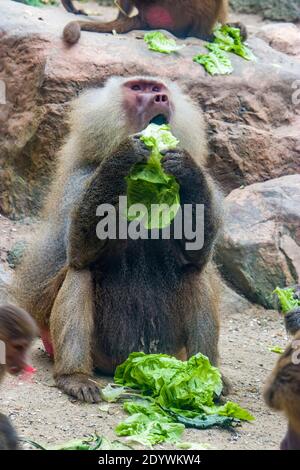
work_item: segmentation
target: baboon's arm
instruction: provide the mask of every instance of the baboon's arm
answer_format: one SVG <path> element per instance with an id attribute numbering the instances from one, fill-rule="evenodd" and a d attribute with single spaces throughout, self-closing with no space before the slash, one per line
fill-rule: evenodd
<path id="1" fill-rule="evenodd" d="M 138 138 L 133 137 L 124 142 L 114 154 L 104 159 L 88 182 L 85 190 L 79 202 L 76 206 L 71 216 L 67 246 L 68 258 L 68 264 L 73 267 L 78 269 L 82 269 L 99 259 L 109 246 L 119 244 L 119 240 L 100 240 L 96 234 L 97 225 L 101 219 L 97 215 L 97 208 L 103 204 L 109 204 L 115 208 L 118 213 L 119 196 L 126 194 L 126 178 L 134 164 L 146 160 L 149 152 Z"/>
<path id="2" fill-rule="evenodd" d="M 185 212 L 184 205 L 192 205 L 191 227 L 193 227 L 193 233 L 197 229 L 198 237 L 201 229 L 203 230 L 203 245 L 200 249 L 195 246 L 195 249 L 187 249 L 188 244 L 194 241 L 188 239 L 183 229 L 183 235 L 181 240 L 175 240 L 175 245 L 178 252 L 179 258 L 183 264 L 192 264 L 199 268 L 204 267 L 211 257 L 212 247 L 215 241 L 221 222 L 221 218 L 219 212 L 220 203 L 216 200 L 216 196 L 217 191 L 209 177 L 202 168 L 201 169 L 186 151 L 175 150 L 167 153 L 162 161 L 163 166 L 166 172 L 175 176 L 180 185 L 180 196 L 183 213 Z M 197 205 L 203 205 L 204 209 L 204 221 L 195 217 L 197 213 L 196 208 Z"/>

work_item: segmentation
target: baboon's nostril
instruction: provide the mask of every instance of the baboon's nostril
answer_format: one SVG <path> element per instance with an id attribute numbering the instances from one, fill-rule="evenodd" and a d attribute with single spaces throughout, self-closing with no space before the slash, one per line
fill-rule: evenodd
<path id="1" fill-rule="evenodd" d="M 160 103 L 162 102 L 167 103 L 168 101 L 168 96 L 165 94 L 157 94 L 155 97 L 155 102 Z"/>

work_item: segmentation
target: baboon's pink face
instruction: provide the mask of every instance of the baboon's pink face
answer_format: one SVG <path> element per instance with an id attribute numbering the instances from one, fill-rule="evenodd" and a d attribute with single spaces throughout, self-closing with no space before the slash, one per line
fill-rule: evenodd
<path id="1" fill-rule="evenodd" d="M 139 79 L 134 80 L 128 80 L 123 85 L 124 106 L 129 120 L 132 133 L 136 133 L 141 131 L 146 128 L 149 123 L 155 123 L 159 125 L 170 122 L 173 107 L 170 96 L 170 92 L 164 84 L 158 81 Z"/>
<path id="2" fill-rule="evenodd" d="M 27 364 L 26 359 L 26 355 L 30 345 L 30 341 L 21 338 L 12 340 L 7 344 L 6 349 L 6 368 L 9 373 L 13 375 L 17 375 L 23 371 Z"/>

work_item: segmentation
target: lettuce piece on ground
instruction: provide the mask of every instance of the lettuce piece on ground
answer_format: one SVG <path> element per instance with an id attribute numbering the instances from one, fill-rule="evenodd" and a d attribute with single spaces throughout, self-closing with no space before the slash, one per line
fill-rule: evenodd
<path id="1" fill-rule="evenodd" d="M 41 450 L 59 450 L 72 451 L 77 450 L 81 451 L 104 450 L 129 450 L 133 448 L 119 441 L 111 441 L 102 436 L 95 435 L 89 437 L 81 439 L 70 441 L 63 444 L 58 445 L 54 446 L 44 446 L 37 443 L 31 440 L 25 439 L 21 439 L 31 445 L 35 448 Z"/>
<path id="2" fill-rule="evenodd" d="M 284 314 L 289 312 L 299 307 L 300 307 L 300 299 L 296 298 L 295 297 L 295 290 L 292 288 L 282 289 L 278 287 L 273 291 L 273 294 L 276 294 L 278 298 L 281 310 Z"/>
<path id="3" fill-rule="evenodd" d="M 129 387 L 139 389 L 154 397 L 158 396 L 162 388 L 165 383 L 170 383 L 174 376 L 185 369 L 185 363 L 177 360 L 176 358 L 162 354 L 146 354 L 141 352 L 139 353 L 131 353 L 127 360 L 124 363 L 117 367 L 114 378 L 115 383 Z"/>
<path id="4" fill-rule="evenodd" d="M 139 163 L 135 165 L 126 180 L 127 184 L 127 205 L 128 203 L 127 218 L 129 221 L 138 220 L 142 221 L 146 229 L 162 229 L 168 226 L 176 216 L 180 206 L 180 197 L 179 192 L 180 188 L 174 176 L 165 173 L 161 164 L 162 151 L 176 148 L 179 142 L 172 134 L 168 125 L 159 126 L 155 124 L 151 124 L 141 133 L 141 139 L 148 148 L 152 150 L 147 163 Z M 138 214 L 130 212 L 130 207 L 137 204 L 142 205 Z"/>
<path id="5" fill-rule="evenodd" d="M 210 51 L 206 54 L 199 54 L 193 58 L 194 62 L 198 63 L 204 66 L 205 70 L 211 75 L 227 75 L 232 73 L 233 69 L 231 61 L 227 53 L 224 51 L 217 45 L 213 43 L 208 43 L 210 44 L 206 44 L 206 48 Z"/>
<path id="6" fill-rule="evenodd" d="M 274 347 L 270 347 L 269 350 L 271 352 L 278 354 L 282 354 L 284 353 L 284 349 L 279 346 L 272 346 Z"/>
<path id="7" fill-rule="evenodd" d="M 204 405 L 209 406 L 213 406 L 215 398 L 220 396 L 223 387 L 220 371 L 211 365 L 207 357 L 199 353 L 191 358 L 186 362 L 184 362 L 185 368 L 176 374 L 169 383 L 165 383 L 161 389 L 158 401 L 161 406 L 165 408 L 174 407 L 180 409 L 189 409 L 195 411 L 201 411 Z"/>
<path id="8" fill-rule="evenodd" d="M 194 414 L 194 417 L 189 417 L 186 413 L 179 409 L 178 412 L 171 411 L 171 415 L 175 420 L 177 422 L 183 424 L 187 428 L 192 428 L 201 430 L 208 429 L 215 427 L 223 428 L 227 429 L 231 428 L 240 421 L 238 421 L 231 417 L 224 416 L 220 416 L 216 414 L 208 415 L 204 413 L 200 414 Z"/>
<path id="9" fill-rule="evenodd" d="M 146 33 L 144 37 L 144 41 L 148 44 L 148 48 L 153 51 L 159 52 L 161 53 L 170 54 L 178 51 L 185 47 L 185 45 L 177 45 L 175 40 L 172 38 L 170 38 L 161 32 L 157 31 Z"/>
<path id="10" fill-rule="evenodd" d="M 178 449 L 187 450 L 208 450 L 212 449 L 210 445 L 206 443 L 200 444 L 202 443 L 192 442 L 180 442 L 176 444 L 176 446 Z"/>
<path id="11" fill-rule="evenodd" d="M 204 406 L 203 409 L 208 415 L 215 415 L 215 414 L 220 416 L 232 418 L 236 420 L 244 421 L 248 421 L 250 422 L 254 420 L 254 418 L 248 411 L 244 409 L 234 402 L 228 401 L 225 405 L 219 406 L 214 406 L 210 407 Z"/>
<path id="12" fill-rule="evenodd" d="M 134 441 L 146 446 L 150 446 L 164 442 L 175 442 L 179 440 L 185 428 L 184 424 L 176 423 L 169 417 L 156 405 L 147 401 L 138 401 L 136 402 L 128 402 L 124 403 L 124 410 L 128 412 L 130 416 L 116 427 L 116 434 L 119 436 L 127 436 L 129 441 Z"/>
<path id="13" fill-rule="evenodd" d="M 180 361 L 173 357 L 161 354 L 132 353 L 126 361 L 117 368 L 115 378 L 117 384 L 142 390 L 146 395 L 151 395 L 159 409 L 169 412 L 182 415 L 186 418 L 200 418 L 206 415 L 215 414 L 219 416 L 224 416 L 240 420 L 253 420 L 252 416 L 238 405 L 230 402 L 223 406 L 215 406 L 215 400 L 220 396 L 222 389 L 222 380 L 220 371 L 211 365 L 209 359 L 200 353 L 192 357 L 187 361 Z M 141 408 L 135 408 L 130 411 L 141 412 Z"/>
<path id="14" fill-rule="evenodd" d="M 106 387 L 100 390 L 101 399 L 109 403 L 117 402 L 119 398 L 123 395 L 125 391 L 125 387 L 118 387 L 111 385 L 113 384 L 108 384 Z"/>
<path id="15" fill-rule="evenodd" d="M 242 57 L 246 60 L 252 61 L 257 59 L 256 58 L 253 53 L 247 45 L 243 41 L 240 30 L 239 28 L 235 28 L 225 24 L 226 25 L 218 25 L 214 30 L 214 34 L 215 38 L 213 44 L 217 44 L 221 49 L 225 51 L 234 53 Z"/>

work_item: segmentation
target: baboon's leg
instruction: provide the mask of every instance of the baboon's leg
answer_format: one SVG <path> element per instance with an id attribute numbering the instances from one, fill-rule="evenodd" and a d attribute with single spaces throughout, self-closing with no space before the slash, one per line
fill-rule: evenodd
<path id="1" fill-rule="evenodd" d="M 115 3 L 118 8 L 119 8 L 119 12 L 118 19 L 123 16 L 129 16 L 132 12 L 133 10 L 133 6 L 131 0 L 115 0 Z M 125 12 L 125 15 L 124 14 Z"/>
<path id="2" fill-rule="evenodd" d="M 85 11 L 80 9 L 77 9 L 74 5 L 72 1 L 73 0 L 61 0 L 63 5 L 67 11 L 71 13 L 76 14 L 86 15 Z"/>
<path id="3" fill-rule="evenodd" d="M 89 270 L 76 271 L 70 268 L 67 273 L 65 280 L 61 288 L 54 304 L 50 319 L 50 325 L 51 335 L 53 343 L 55 364 L 54 369 L 54 376 L 58 387 L 70 395 L 87 402 L 97 402 L 100 400 L 99 389 L 91 380 L 93 364 L 92 363 L 92 340 L 94 321 L 93 287 L 91 274 Z"/>

